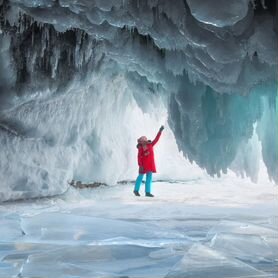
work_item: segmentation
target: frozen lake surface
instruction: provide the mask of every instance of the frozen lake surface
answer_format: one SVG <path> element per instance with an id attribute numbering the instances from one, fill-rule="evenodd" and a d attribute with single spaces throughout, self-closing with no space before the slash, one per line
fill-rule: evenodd
<path id="1" fill-rule="evenodd" d="M 50 277 L 85 278 L 140 277 L 166 278 L 179 277 L 187 278 L 264 277 L 277 277 L 278 249 L 278 202 L 277 187 L 271 185 L 253 184 L 245 180 L 223 178 L 212 180 L 199 179 L 181 182 L 157 182 L 153 184 L 156 198 L 136 197 L 132 195 L 133 185 L 129 184 L 80 190 L 71 188 L 67 193 L 59 197 L 7 203 L 0 205 L 0 277 Z"/>

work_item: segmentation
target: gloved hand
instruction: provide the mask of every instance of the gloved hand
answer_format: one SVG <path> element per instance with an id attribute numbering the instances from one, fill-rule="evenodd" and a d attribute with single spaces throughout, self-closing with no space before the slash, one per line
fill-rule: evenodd
<path id="1" fill-rule="evenodd" d="M 164 130 L 164 126 L 162 125 L 159 130 L 159 132 L 162 132 Z"/>
<path id="2" fill-rule="evenodd" d="M 144 168 L 141 166 L 139 166 L 139 174 L 142 174 L 144 172 Z"/>

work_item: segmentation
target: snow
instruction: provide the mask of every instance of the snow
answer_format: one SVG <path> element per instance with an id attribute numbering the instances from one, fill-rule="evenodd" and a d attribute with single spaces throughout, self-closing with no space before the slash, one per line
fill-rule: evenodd
<path id="1" fill-rule="evenodd" d="M 255 184 L 230 176 L 229 179 L 204 179 L 170 182 L 154 182 L 154 198 L 136 197 L 132 194 L 133 184 L 131 183 L 93 189 L 77 190 L 71 187 L 66 194 L 59 197 L 20 202 L 10 202 L 0 206 L 0 223 L 1 227 L 0 248 L 0 277 L 15 276 L 19 274 L 23 277 L 125 277 L 149 277 L 151 272 L 153 277 L 273 277 L 277 260 L 277 236 L 278 232 L 277 221 L 277 187 L 270 184 Z"/>

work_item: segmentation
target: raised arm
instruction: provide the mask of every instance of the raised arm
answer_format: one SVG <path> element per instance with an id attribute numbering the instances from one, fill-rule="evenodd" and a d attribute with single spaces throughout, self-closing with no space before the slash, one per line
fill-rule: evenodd
<path id="1" fill-rule="evenodd" d="M 157 134 L 155 138 L 152 142 L 151 145 L 153 146 L 158 142 L 162 132 L 164 128 L 164 126 L 161 126 L 158 133 Z"/>

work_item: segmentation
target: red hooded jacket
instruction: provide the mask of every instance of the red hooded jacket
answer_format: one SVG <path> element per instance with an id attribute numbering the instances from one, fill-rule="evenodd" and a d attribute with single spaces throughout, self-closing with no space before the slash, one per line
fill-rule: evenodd
<path id="1" fill-rule="evenodd" d="M 153 147 L 158 141 L 161 135 L 161 131 L 160 130 L 153 141 L 148 141 L 148 142 L 145 146 L 145 148 L 142 144 L 138 144 L 137 146 L 138 150 L 138 164 L 141 169 L 141 167 L 144 169 L 139 172 L 142 174 L 144 174 L 148 172 L 156 172 L 156 168 L 155 164 Z"/>

